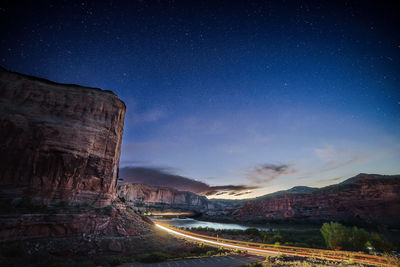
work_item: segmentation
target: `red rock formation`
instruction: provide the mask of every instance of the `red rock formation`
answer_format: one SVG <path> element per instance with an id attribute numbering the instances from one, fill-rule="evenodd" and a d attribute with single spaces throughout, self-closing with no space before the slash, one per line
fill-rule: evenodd
<path id="1" fill-rule="evenodd" d="M 141 184 L 132 184 L 127 182 L 119 187 L 118 192 L 119 196 L 123 198 L 128 201 L 136 201 L 151 205 L 155 204 L 160 203 L 166 204 L 171 206 L 178 206 L 183 208 L 199 210 L 206 210 L 208 207 L 208 201 L 206 197 L 195 194 L 191 192 L 181 191 L 176 190 L 172 188 L 162 187 L 157 187 Z"/>
<path id="2" fill-rule="evenodd" d="M 28 197 L 44 203 L 53 203 L 59 201 L 64 201 L 68 203 L 87 202 L 99 206 L 109 205 L 116 195 L 117 178 L 125 111 L 125 105 L 115 94 L 109 91 L 72 85 L 59 84 L 45 80 L 10 72 L 0 68 L 0 197 L 5 198 L 17 198 Z"/>
<path id="3" fill-rule="evenodd" d="M 0 67 L 0 252 L 15 244 L 21 248 L 17 253 L 29 259 L 33 254 L 40 253 L 41 260 L 45 260 L 42 253 L 67 257 L 78 255 L 92 256 L 113 253 L 123 253 L 132 254 L 154 250 L 183 249 L 181 243 L 167 236 L 157 236 L 151 223 L 118 200 L 117 191 L 118 169 L 125 111 L 125 105 L 115 94 L 109 91 L 72 85 L 57 84 L 49 81 L 7 71 Z M 145 235 L 147 242 L 141 242 Z M 47 263 L 41 262 L 43 266 Z"/>
<path id="4" fill-rule="evenodd" d="M 111 236 L 120 236 L 139 235 L 148 233 L 149 224 L 144 221 L 132 211 L 128 212 L 124 209 L 118 210 L 111 208 L 105 213 L 100 211 L 96 213 L 94 210 L 86 210 L 84 212 L 57 210 L 57 214 L 55 209 L 52 214 L 46 214 L 42 213 L 36 214 L 29 213 L 23 214 L 9 214 L 5 217 L 1 218 L 0 223 L 0 239 L 9 241 L 14 240 L 22 240 L 35 238 L 52 237 L 66 237 L 86 235 Z"/>
<path id="5" fill-rule="evenodd" d="M 247 201 L 237 212 L 238 218 L 249 220 L 280 220 L 287 219 L 311 221 L 324 221 L 328 220 L 353 222 L 386 224 L 400 227 L 400 175 L 391 176 L 360 174 L 339 184 L 322 188 L 307 194 L 282 194 L 263 197 Z"/>

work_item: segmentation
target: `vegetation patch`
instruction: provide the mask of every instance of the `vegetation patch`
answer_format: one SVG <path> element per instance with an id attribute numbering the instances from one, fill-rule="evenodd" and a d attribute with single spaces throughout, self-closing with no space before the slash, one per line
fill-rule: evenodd
<path id="1" fill-rule="evenodd" d="M 393 247 L 392 245 L 384 236 L 377 233 L 370 233 L 363 229 L 355 227 L 347 227 L 339 223 L 335 222 L 328 223 L 324 223 L 321 228 L 321 232 L 324 239 L 326 243 L 328 249 L 338 250 L 361 251 L 368 252 L 369 249 L 380 252 L 386 253 L 390 253 Z"/>

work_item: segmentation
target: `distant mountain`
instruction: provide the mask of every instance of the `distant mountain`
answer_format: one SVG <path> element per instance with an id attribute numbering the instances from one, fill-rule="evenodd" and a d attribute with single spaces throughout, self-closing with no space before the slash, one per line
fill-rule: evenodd
<path id="1" fill-rule="evenodd" d="M 338 184 L 332 185 L 318 189 L 306 187 L 295 187 L 291 189 L 270 194 L 248 201 L 235 212 L 235 216 L 239 219 L 251 221 L 278 221 L 283 220 L 306 221 L 327 221 L 331 220 L 336 221 L 361 223 L 370 224 L 384 224 L 400 228 L 400 175 L 389 175 L 367 174 L 362 173 L 358 175 Z"/>
<path id="2" fill-rule="evenodd" d="M 279 195 L 286 194 L 309 194 L 319 189 L 317 188 L 310 187 L 304 186 L 296 186 L 292 188 L 287 190 L 283 190 L 268 194 L 257 198 L 262 198 Z"/>

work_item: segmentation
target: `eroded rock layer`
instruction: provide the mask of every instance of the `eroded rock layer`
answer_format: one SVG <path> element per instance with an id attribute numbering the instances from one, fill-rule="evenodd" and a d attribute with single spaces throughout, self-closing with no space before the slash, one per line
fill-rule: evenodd
<path id="1" fill-rule="evenodd" d="M 116 196 L 118 168 L 123 128 L 124 117 L 126 109 L 124 104 L 113 92 L 73 85 L 58 84 L 45 80 L 7 71 L 0 67 L 0 192 L 2 198 L 22 198 L 27 197 L 43 203 L 50 203 L 63 201 L 69 203 L 86 202 L 99 206 L 108 205 Z"/>
<path id="2" fill-rule="evenodd" d="M 391 176 L 367 174 L 360 174 L 339 184 L 326 187 L 306 193 L 299 193 L 295 194 L 285 193 L 269 196 L 260 197 L 254 200 L 249 200 L 241 207 L 236 212 L 237 218 L 248 220 L 282 220 L 327 221 L 331 220 L 358 223 L 384 224 L 400 227 L 400 175 L 395 175 Z"/>
<path id="3" fill-rule="evenodd" d="M 195 194 L 191 192 L 181 191 L 176 190 L 171 188 L 161 187 L 157 187 L 141 184 L 133 184 L 127 182 L 120 186 L 118 192 L 119 196 L 123 198 L 128 201 L 138 202 L 142 202 L 149 205 L 156 204 L 160 203 L 170 205 L 171 207 L 175 206 L 189 209 L 200 210 L 206 210 L 208 207 L 208 202 L 206 197 Z"/>

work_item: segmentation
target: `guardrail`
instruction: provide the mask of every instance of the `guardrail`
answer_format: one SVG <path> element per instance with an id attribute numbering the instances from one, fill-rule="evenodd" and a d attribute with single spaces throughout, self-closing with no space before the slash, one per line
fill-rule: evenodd
<path id="1" fill-rule="evenodd" d="M 329 250 L 309 248 L 288 246 L 267 244 L 234 240 L 204 235 L 195 233 L 177 228 L 157 222 L 156 224 L 160 225 L 175 232 L 183 234 L 196 239 L 203 239 L 206 243 L 207 241 L 214 242 L 209 244 L 213 246 L 221 246 L 225 245 L 228 247 L 232 248 L 236 246 L 243 250 L 247 250 L 249 253 L 261 255 L 270 253 L 281 254 L 304 257 L 311 257 L 328 260 L 343 261 L 353 261 L 359 263 L 381 266 L 400 266 L 399 260 L 378 256 L 355 252 Z M 218 245 L 214 244 L 219 243 Z"/>

